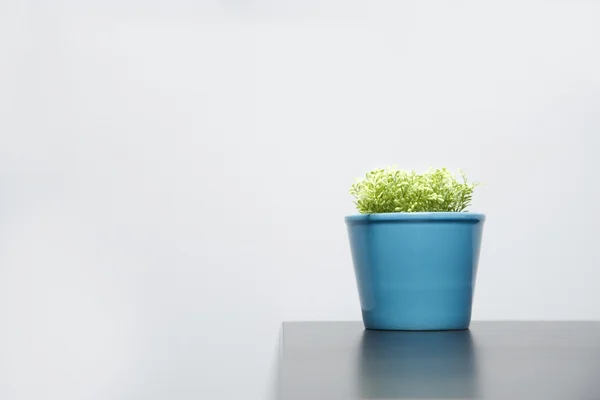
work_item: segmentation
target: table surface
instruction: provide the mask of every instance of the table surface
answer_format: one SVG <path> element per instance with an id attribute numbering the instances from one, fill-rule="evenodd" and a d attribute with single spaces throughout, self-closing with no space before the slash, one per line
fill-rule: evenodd
<path id="1" fill-rule="evenodd" d="M 278 377 L 278 398 L 282 400 L 395 399 L 459 399 L 600 400 L 600 322 L 473 322 L 469 331 L 403 332 L 365 330 L 361 322 L 288 322 L 283 324 L 280 346 Z"/>

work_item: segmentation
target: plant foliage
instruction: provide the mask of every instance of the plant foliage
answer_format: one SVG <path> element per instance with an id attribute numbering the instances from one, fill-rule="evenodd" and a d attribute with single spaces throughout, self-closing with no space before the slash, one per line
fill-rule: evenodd
<path id="1" fill-rule="evenodd" d="M 354 202 L 359 212 L 364 214 L 400 212 L 464 212 L 471 202 L 473 191 L 477 184 L 468 182 L 465 174 L 459 171 L 460 179 L 445 168 L 439 169 L 432 169 L 422 174 L 392 167 L 374 169 L 368 172 L 364 178 L 358 180 L 351 186 L 350 193 L 354 198 Z"/>

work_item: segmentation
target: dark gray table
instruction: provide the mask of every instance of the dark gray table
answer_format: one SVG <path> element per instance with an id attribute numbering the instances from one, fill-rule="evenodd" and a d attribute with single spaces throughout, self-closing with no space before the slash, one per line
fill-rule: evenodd
<path id="1" fill-rule="evenodd" d="M 441 332 L 400 332 L 364 330 L 361 322 L 290 322 L 283 325 L 280 347 L 278 398 L 283 400 L 420 399 L 468 399 L 587 400 L 600 399 L 600 322 L 473 322 L 470 330 Z"/>

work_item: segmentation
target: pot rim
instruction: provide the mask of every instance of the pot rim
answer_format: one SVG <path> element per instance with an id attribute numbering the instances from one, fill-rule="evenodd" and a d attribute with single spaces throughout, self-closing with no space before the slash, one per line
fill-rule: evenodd
<path id="1" fill-rule="evenodd" d="M 349 215 L 345 217 L 345 222 L 348 224 L 362 223 L 379 222 L 404 222 L 402 221 L 419 222 L 450 221 L 455 222 L 484 222 L 486 217 L 484 213 L 466 212 L 394 212 L 392 213 L 358 214 Z"/>

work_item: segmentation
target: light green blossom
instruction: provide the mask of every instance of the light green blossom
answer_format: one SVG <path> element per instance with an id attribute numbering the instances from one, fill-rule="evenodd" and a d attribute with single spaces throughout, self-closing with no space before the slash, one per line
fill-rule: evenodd
<path id="1" fill-rule="evenodd" d="M 468 182 L 466 176 L 459 170 L 461 180 L 445 168 L 439 169 L 430 169 L 427 173 L 419 174 L 413 171 L 401 170 L 393 167 L 375 169 L 366 173 L 364 178 L 357 180 L 350 189 L 350 193 L 353 197 L 358 211 L 364 214 L 398 212 L 463 212 L 470 205 L 473 191 L 477 184 Z"/>

